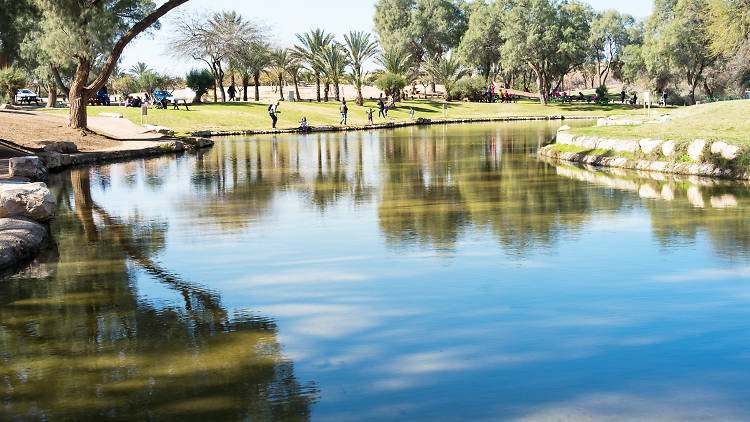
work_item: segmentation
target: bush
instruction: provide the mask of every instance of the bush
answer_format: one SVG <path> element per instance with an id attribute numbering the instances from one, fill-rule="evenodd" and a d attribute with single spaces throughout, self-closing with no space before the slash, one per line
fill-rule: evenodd
<path id="1" fill-rule="evenodd" d="M 13 67 L 8 67 L 0 70 L 0 93 L 8 97 L 10 103 L 14 104 L 17 91 L 25 87 L 27 82 L 26 78 L 23 72 Z"/>
<path id="2" fill-rule="evenodd" d="M 466 98 L 470 101 L 478 101 L 482 100 L 482 91 L 487 87 L 487 83 L 485 79 L 479 76 L 461 79 L 452 87 L 450 94 L 450 98 L 461 100 Z"/>
<path id="3" fill-rule="evenodd" d="M 392 73 L 385 73 L 376 80 L 375 83 L 378 88 L 384 91 L 386 96 L 391 96 L 392 94 L 395 100 L 400 100 L 402 91 L 407 84 L 406 80 L 402 76 Z"/>
<path id="4" fill-rule="evenodd" d="M 199 103 L 201 102 L 200 98 L 207 93 L 209 88 L 213 87 L 215 82 L 213 76 L 209 71 L 205 69 L 201 71 L 194 69 L 186 75 L 186 85 L 191 89 L 197 93 L 193 102 Z"/>
<path id="5" fill-rule="evenodd" d="M 607 88 L 605 85 L 601 85 L 597 88 L 596 89 L 596 96 L 599 98 L 607 98 L 608 92 Z"/>

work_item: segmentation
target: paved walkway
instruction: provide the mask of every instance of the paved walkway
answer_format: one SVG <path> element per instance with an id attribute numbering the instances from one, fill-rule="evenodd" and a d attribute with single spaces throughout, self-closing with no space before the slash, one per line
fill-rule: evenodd
<path id="1" fill-rule="evenodd" d="M 155 146 L 165 136 L 151 132 L 147 129 L 137 125 L 125 118 L 118 118 L 99 116 L 88 116 L 88 127 L 96 132 L 101 133 L 123 142 L 119 145 L 106 150 L 125 150 L 145 148 Z"/>

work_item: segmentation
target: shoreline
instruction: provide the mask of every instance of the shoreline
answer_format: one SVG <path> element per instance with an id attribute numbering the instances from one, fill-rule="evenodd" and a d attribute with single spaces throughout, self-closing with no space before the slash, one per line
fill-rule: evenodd
<path id="1" fill-rule="evenodd" d="M 602 116 L 579 116 L 549 115 L 547 116 L 518 116 L 440 119 L 417 118 L 412 121 L 382 123 L 373 125 L 339 126 L 311 126 L 307 133 L 360 131 L 400 128 L 405 127 L 473 123 L 529 121 L 552 121 L 575 120 L 594 120 L 602 118 Z M 191 136 L 202 137 L 236 136 L 241 135 L 264 135 L 287 134 L 306 133 L 297 127 L 292 129 L 258 129 L 236 130 L 198 130 L 186 132 Z"/>

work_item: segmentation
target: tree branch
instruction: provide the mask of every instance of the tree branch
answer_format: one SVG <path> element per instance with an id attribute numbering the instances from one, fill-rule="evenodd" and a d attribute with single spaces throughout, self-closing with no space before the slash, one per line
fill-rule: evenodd
<path id="1" fill-rule="evenodd" d="M 98 90 L 104 85 L 114 69 L 126 45 L 141 33 L 147 29 L 159 19 L 171 10 L 187 2 L 189 0 L 169 0 L 152 13 L 137 23 L 132 27 L 118 40 L 106 61 L 100 73 L 92 83 L 86 87 L 87 94 Z"/>

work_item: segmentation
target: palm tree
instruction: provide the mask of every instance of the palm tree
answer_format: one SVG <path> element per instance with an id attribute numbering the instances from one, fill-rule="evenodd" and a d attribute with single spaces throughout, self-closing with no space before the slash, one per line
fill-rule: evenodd
<path id="1" fill-rule="evenodd" d="M 143 62 L 139 62 L 132 66 L 128 69 L 128 73 L 130 74 L 136 79 L 140 78 L 141 75 L 149 70 L 148 66 L 144 63 Z"/>
<path id="2" fill-rule="evenodd" d="M 321 100 L 320 90 L 321 84 L 320 76 L 324 72 L 318 67 L 317 58 L 319 52 L 330 44 L 334 39 L 333 34 L 327 34 L 323 29 L 316 29 L 303 34 L 295 34 L 300 43 L 294 47 L 295 56 L 306 63 L 315 76 L 316 82 L 316 98 L 319 103 Z"/>
<path id="3" fill-rule="evenodd" d="M 354 102 L 359 106 L 363 105 L 363 101 L 361 89 L 364 82 L 364 76 L 362 70 L 362 64 L 378 52 L 377 41 L 369 39 L 371 34 L 359 31 L 353 31 L 344 35 L 347 52 L 352 69 L 351 79 L 354 84 L 357 91 L 357 96 Z"/>
<path id="4" fill-rule="evenodd" d="M 277 81 L 278 79 L 280 99 L 284 99 L 283 91 L 284 81 L 284 77 L 291 73 L 290 70 L 296 60 L 292 55 L 289 49 L 283 48 L 277 48 L 271 52 L 270 56 L 271 68 L 271 73 Z M 296 75 L 294 78 L 296 83 Z"/>
<path id="5" fill-rule="evenodd" d="M 252 76 L 255 90 L 254 100 L 259 102 L 259 91 L 260 75 L 271 65 L 270 51 L 270 47 L 267 42 L 260 40 L 247 42 L 236 51 L 233 59 L 242 77 L 243 89 L 243 100 L 247 102 L 247 89 L 249 84 L 249 80 Z"/>
<path id="6" fill-rule="evenodd" d="M 445 99 L 450 100 L 450 92 L 454 84 L 467 73 L 467 71 L 458 60 L 452 57 L 444 57 L 438 61 L 433 59 L 428 59 L 425 65 L 425 72 L 435 81 L 443 85 L 445 89 Z"/>
<path id="7" fill-rule="evenodd" d="M 391 73 L 405 78 L 410 75 L 413 71 L 411 56 L 400 49 L 392 47 L 380 51 L 380 52 L 376 60 L 383 68 L 386 73 Z"/>
<path id="8" fill-rule="evenodd" d="M 326 102 L 329 83 L 333 83 L 335 100 L 340 102 L 340 95 L 339 84 L 342 77 L 345 73 L 345 69 L 349 62 L 343 47 L 338 43 L 335 42 L 323 48 L 320 52 L 316 60 L 319 67 L 323 72 L 326 77 Z"/>

